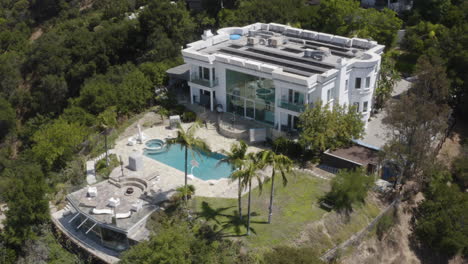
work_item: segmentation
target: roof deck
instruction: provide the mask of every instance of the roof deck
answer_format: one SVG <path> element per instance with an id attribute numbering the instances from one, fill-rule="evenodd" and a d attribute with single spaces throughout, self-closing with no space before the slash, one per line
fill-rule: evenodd
<path id="1" fill-rule="evenodd" d="M 226 28 L 218 30 L 218 35 L 213 35 L 209 32 L 204 32 L 203 40 L 192 43 L 183 51 L 189 51 L 186 55 L 197 54 L 204 56 L 228 56 L 235 59 L 242 59 L 261 64 L 266 64 L 280 68 L 285 72 L 305 77 L 324 73 L 332 69 L 339 67 L 343 60 L 367 60 L 371 58 L 370 50 L 378 46 L 379 51 L 384 47 L 375 42 L 363 39 L 349 38 L 299 29 L 273 23 L 267 24 L 258 23 L 240 28 Z"/>
<path id="2" fill-rule="evenodd" d="M 84 188 L 68 195 L 67 197 L 70 202 L 77 211 L 94 221 L 122 232 L 127 232 L 141 220 L 157 209 L 151 197 L 146 192 L 145 180 L 140 179 L 136 176 L 133 177 L 127 176 L 119 180 L 110 178 L 110 180 L 101 182 L 92 186 L 96 188 L 98 194 L 94 197 L 91 197 L 88 192 L 88 188 Z M 110 203 L 110 198 L 119 200 L 120 204 L 114 207 Z M 136 211 L 134 206 L 139 203 L 139 207 Z M 114 216 L 116 219 L 113 223 Z M 130 189 L 132 193 L 129 194 Z"/>

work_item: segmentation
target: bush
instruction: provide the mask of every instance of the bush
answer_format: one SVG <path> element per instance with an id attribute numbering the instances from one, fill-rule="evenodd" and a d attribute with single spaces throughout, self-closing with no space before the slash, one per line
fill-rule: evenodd
<path id="1" fill-rule="evenodd" d="M 191 111 L 187 111 L 185 112 L 184 112 L 181 118 L 183 122 L 188 123 L 190 122 L 194 122 L 195 121 L 197 117 L 195 113 Z"/>
<path id="2" fill-rule="evenodd" d="M 279 137 L 273 141 L 273 144 L 272 149 L 277 153 L 279 153 L 287 156 L 293 159 L 298 159 L 304 154 L 304 150 L 302 146 L 298 143 L 284 137 Z"/>
<path id="3" fill-rule="evenodd" d="M 95 167 L 96 173 L 106 179 L 108 178 L 113 169 L 120 165 L 120 163 L 115 154 L 110 154 L 109 157 L 109 165 L 107 168 L 105 158 L 97 162 Z"/>
<path id="4" fill-rule="evenodd" d="M 340 170 L 336 176 L 332 181 L 332 189 L 320 200 L 333 204 L 333 208 L 339 211 L 343 210 L 346 212 L 351 212 L 354 204 L 361 204 L 365 203 L 365 198 L 367 197 L 367 193 L 373 183 L 373 178 L 366 175 L 363 169 L 358 169 L 354 170 Z"/>
<path id="5" fill-rule="evenodd" d="M 394 225 L 395 221 L 395 216 L 396 212 L 394 209 L 390 209 L 387 213 L 382 216 L 378 222 L 376 228 L 376 233 L 379 240 L 383 240 L 382 239 L 385 233 Z"/>
<path id="6" fill-rule="evenodd" d="M 195 192 L 195 188 L 193 185 L 189 184 L 188 184 L 186 189 L 185 186 L 178 187 L 176 190 L 178 192 L 172 198 L 174 202 L 175 202 L 186 199 L 185 198 L 185 194 L 187 194 L 187 200 L 190 200 L 193 194 L 194 196 Z"/>

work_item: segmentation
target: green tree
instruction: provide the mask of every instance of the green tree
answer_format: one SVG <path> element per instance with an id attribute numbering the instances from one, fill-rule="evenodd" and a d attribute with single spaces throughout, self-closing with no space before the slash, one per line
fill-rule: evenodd
<path id="1" fill-rule="evenodd" d="M 69 123 L 63 119 L 59 119 L 43 126 L 32 135 L 33 146 L 32 147 L 32 151 L 35 157 L 43 164 L 46 169 L 60 168 L 71 158 L 73 153 L 77 150 L 78 145 L 83 142 L 87 134 L 87 129 L 75 123 Z"/>
<path id="2" fill-rule="evenodd" d="M 129 63 L 125 65 L 117 66 L 110 68 L 108 72 L 104 75 L 98 75 L 86 81 L 81 91 L 80 96 L 75 102 L 83 108 L 94 114 L 99 114 L 109 107 L 116 106 L 118 114 L 127 114 L 133 112 L 138 112 L 144 109 L 147 105 L 153 94 L 152 88 L 153 86 L 149 78 L 145 76 L 142 72 Z"/>
<path id="3" fill-rule="evenodd" d="M 210 150 L 206 142 L 199 138 L 195 136 L 195 132 L 200 126 L 200 122 L 197 121 L 193 124 L 186 130 L 179 124 L 178 127 L 177 135 L 175 138 L 167 140 L 167 143 L 170 147 L 174 145 L 179 145 L 181 149 L 184 148 L 185 152 L 184 161 L 185 159 L 184 174 L 184 188 L 187 189 L 187 185 L 188 177 L 187 179 L 188 161 L 188 155 L 189 149 L 192 155 L 198 154 L 199 155 L 203 152 L 209 152 Z M 184 202 L 187 202 L 187 193 L 185 192 Z"/>
<path id="4" fill-rule="evenodd" d="M 23 58 L 18 53 L 14 52 L 5 52 L 0 55 L 0 94 L 2 94 L 7 98 L 11 97 L 22 80 L 20 69 Z"/>
<path id="5" fill-rule="evenodd" d="M 66 82 L 63 76 L 51 75 L 47 75 L 42 77 L 38 85 L 32 95 L 34 99 L 33 108 L 38 110 L 39 113 L 60 113 L 66 104 L 66 100 L 68 95 L 68 87 Z"/>
<path id="6" fill-rule="evenodd" d="M 196 25 L 187 10 L 184 2 L 178 0 L 175 4 L 167 0 L 160 1 L 158 0 L 151 0 L 145 8 L 140 14 L 139 19 L 141 30 L 140 34 L 145 37 L 144 46 L 145 54 L 142 55 L 141 61 L 160 61 L 175 57 L 180 54 L 180 47 L 189 41 L 193 40 L 195 36 L 194 31 Z"/>
<path id="7" fill-rule="evenodd" d="M 246 155 L 248 147 L 244 140 L 240 140 L 239 142 L 231 145 L 230 152 L 223 151 L 225 158 L 221 159 L 218 164 L 222 163 L 226 163 L 230 165 L 233 171 L 230 176 L 232 180 L 236 179 L 233 177 L 236 170 L 242 170 L 243 166 L 246 161 L 247 155 Z M 241 177 L 238 177 L 238 207 L 239 217 L 242 221 L 242 189 L 243 191 L 242 181 Z"/>
<path id="8" fill-rule="evenodd" d="M 251 201 L 252 179 L 256 179 L 258 183 L 259 189 L 262 190 L 262 181 L 261 177 L 257 173 L 259 169 L 263 167 L 263 165 L 261 162 L 261 158 L 259 154 L 253 153 L 247 153 L 247 159 L 243 165 L 242 169 L 236 171 L 232 173 L 231 177 L 234 179 L 240 178 L 243 186 L 248 187 L 248 201 L 247 218 L 248 216 L 247 223 L 247 230 L 246 235 L 250 235 L 251 211 Z"/>
<path id="9" fill-rule="evenodd" d="M 106 165 L 107 167 L 109 166 L 108 147 L 107 142 L 107 138 L 110 132 L 114 128 L 117 126 L 117 118 L 116 107 L 110 107 L 98 115 L 97 120 L 98 120 L 99 128 L 102 132 L 104 134 L 105 140 Z"/>
<path id="10" fill-rule="evenodd" d="M 361 119 L 361 114 L 357 112 L 353 106 L 347 109 L 337 104 L 336 103 L 331 110 L 329 105 L 323 105 L 321 101 L 319 101 L 311 108 L 307 108 L 299 117 L 300 124 L 299 125 L 302 130 L 300 137 L 300 141 L 302 145 L 309 149 L 322 152 L 329 148 L 336 148 L 348 145 L 352 139 L 358 139 L 362 137 L 364 132 L 364 125 Z"/>
<path id="11" fill-rule="evenodd" d="M 468 255 L 468 228 L 465 222 L 464 222 L 468 213 L 468 197 L 467 193 L 460 191 L 457 185 L 450 185 L 443 181 L 437 182 L 432 183 L 432 187 L 425 192 L 425 200 L 419 206 L 417 210 L 417 216 L 415 226 L 415 233 L 420 242 L 443 254 L 450 256 L 460 253 L 464 255 Z"/>
<path id="12" fill-rule="evenodd" d="M 163 219 L 151 226 L 154 233 L 149 240 L 141 242 L 125 252 L 121 257 L 121 263 L 125 264 L 130 263 L 159 263 L 182 264 L 215 263 L 255 263 L 246 259 L 245 255 L 240 257 L 239 252 L 240 245 L 229 240 L 224 240 L 214 234 L 210 227 L 204 225 L 192 224 L 186 220 L 186 217 L 171 216 L 170 218 L 160 214 L 156 216 Z"/>
<path id="13" fill-rule="evenodd" d="M 12 107 L 9 102 L 1 97 L 0 98 L 0 141 L 4 139 L 8 134 L 13 132 L 15 131 L 16 121 L 16 116 L 15 111 Z"/>
<path id="14" fill-rule="evenodd" d="M 265 150 L 260 153 L 261 161 L 264 166 L 271 166 L 272 170 L 271 178 L 271 185 L 270 198 L 269 211 L 268 222 L 270 225 L 273 212 L 274 183 L 275 181 L 276 172 L 280 172 L 282 178 L 283 186 L 286 186 L 288 181 L 286 175 L 288 173 L 291 171 L 293 163 L 291 159 L 281 154 L 277 154 L 270 150 Z"/>
<path id="15" fill-rule="evenodd" d="M 414 179 L 421 185 L 428 180 L 423 170 L 433 164 L 437 153 L 434 143 L 441 139 L 447 127 L 447 123 L 451 112 L 447 104 L 448 88 L 448 82 L 441 66 L 436 64 L 430 65 L 429 61 L 423 55 L 422 62 L 418 65 L 416 73 L 419 77 L 407 95 L 403 95 L 400 99 L 392 102 L 387 109 L 387 116 L 383 119 L 383 123 L 389 127 L 389 133 L 390 139 L 384 147 L 382 152 L 385 159 L 392 161 L 400 168 L 401 172 L 395 185 L 403 180 Z M 438 60 L 434 59 L 432 63 L 437 63 Z M 437 78 L 433 77 L 437 74 Z"/>
<path id="16" fill-rule="evenodd" d="M 354 204 L 360 204 L 365 203 L 365 199 L 367 195 L 368 190 L 372 187 L 373 181 L 373 177 L 365 174 L 364 169 L 359 168 L 354 170 L 340 170 L 337 175 L 333 178 L 330 192 L 327 193 L 323 199 L 332 203 L 335 210 L 343 210 L 346 212 L 352 211 Z"/>
<path id="17" fill-rule="evenodd" d="M 393 11 L 385 8 L 381 11 L 373 8 L 365 9 L 360 8 L 355 16 L 356 24 L 353 29 L 352 33 L 356 33 L 358 37 L 365 38 L 370 38 L 376 41 L 380 44 L 385 45 L 388 49 L 394 46 L 396 42 L 397 32 L 402 26 L 402 20 L 398 18 L 397 14 Z"/>
<path id="18" fill-rule="evenodd" d="M 395 68 L 395 61 L 386 52 L 382 57 L 381 65 L 378 78 L 377 85 L 375 92 L 375 99 L 374 108 L 381 109 L 384 105 L 386 101 L 390 98 L 396 83 L 401 78 L 399 73 Z"/>
<path id="19" fill-rule="evenodd" d="M 4 233 L 7 243 L 17 249 L 20 249 L 24 242 L 35 237 L 33 227 L 44 223 L 49 220 L 48 201 L 46 197 L 47 186 L 42 172 L 40 166 L 29 162 L 19 161 L 10 168 L 5 169 L 1 176 L 8 179 L 5 196 L 9 210 L 6 213 L 6 217 Z"/>

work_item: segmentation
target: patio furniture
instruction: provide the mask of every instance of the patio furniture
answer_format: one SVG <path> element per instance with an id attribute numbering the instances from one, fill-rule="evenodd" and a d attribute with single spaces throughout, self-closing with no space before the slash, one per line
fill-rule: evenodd
<path id="1" fill-rule="evenodd" d="M 113 213 L 112 209 L 101 209 L 93 208 L 92 213 L 97 215 L 100 214 L 113 214 Z"/>
<path id="2" fill-rule="evenodd" d="M 129 137 L 128 140 L 127 145 L 130 146 L 134 146 L 137 142 L 135 138 L 133 137 Z"/>
<path id="3" fill-rule="evenodd" d="M 97 188 L 95 187 L 88 187 L 87 193 L 89 197 L 96 197 L 97 195 Z"/>
<path id="4" fill-rule="evenodd" d="M 115 207 L 119 205 L 120 205 L 120 198 L 115 198 L 111 197 L 108 202 L 110 202 L 107 204 L 111 207 Z"/>

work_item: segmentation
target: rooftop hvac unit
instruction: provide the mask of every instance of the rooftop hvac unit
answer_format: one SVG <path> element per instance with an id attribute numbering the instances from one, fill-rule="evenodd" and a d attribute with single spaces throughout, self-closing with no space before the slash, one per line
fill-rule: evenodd
<path id="1" fill-rule="evenodd" d="M 262 38 L 259 40 L 259 44 L 262 45 L 266 45 L 267 44 L 267 40 L 263 38 Z"/>
<path id="2" fill-rule="evenodd" d="M 275 48 L 281 46 L 282 44 L 282 38 L 278 37 L 273 37 L 269 39 L 269 44 L 270 46 Z"/>
<path id="3" fill-rule="evenodd" d="M 304 53 L 304 57 L 308 57 L 317 60 L 322 61 L 325 57 L 330 56 L 330 49 L 321 47 L 316 50 L 308 49 L 306 49 Z"/>
<path id="4" fill-rule="evenodd" d="M 248 39 L 247 37 L 247 43 L 248 45 L 252 45 L 252 46 L 257 44 L 258 43 L 258 39 L 253 37 L 249 37 Z"/>

